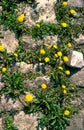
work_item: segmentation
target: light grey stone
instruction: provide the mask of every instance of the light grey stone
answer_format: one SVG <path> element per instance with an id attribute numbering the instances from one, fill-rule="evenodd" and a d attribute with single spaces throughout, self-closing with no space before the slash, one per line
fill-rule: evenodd
<path id="1" fill-rule="evenodd" d="M 23 43 L 24 47 L 23 45 L 24 49 L 28 50 L 29 49 L 35 50 L 34 51 L 40 48 L 41 45 L 49 44 L 50 46 L 54 44 L 58 43 L 58 35 L 52 36 L 45 36 L 44 35 L 43 40 L 37 39 L 39 40 L 32 39 L 32 36 L 27 35 L 23 35 L 22 38 Z"/>
<path id="2" fill-rule="evenodd" d="M 37 88 L 41 86 L 42 83 L 44 83 L 48 85 L 50 82 L 50 77 L 48 76 L 38 76 L 40 77 L 36 77 L 36 79 L 31 79 L 33 80 L 27 79 L 25 82 L 25 88 L 28 88 L 26 89 L 33 87 Z"/>
<path id="3" fill-rule="evenodd" d="M 41 75 L 39 78 L 38 76 L 35 80 L 35 84 L 38 86 L 39 86 L 43 83 L 48 84 L 50 83 L 50 77 L 48 76 L 44 76 L 42 77 Z"/>
<path id="4" fill-rule="evenodd" d="M 74 84 L 81 87 L 84 87 L 84 68 L 82 68 L 82 69 L 74 74 L 70 77 L 70 81 Z"/>
<path id="5" fill-rule="evenodd" d="M 58 40 L 58 35 L 54 35 L 56 36 L 45 36 L 43 39 L 44 46 L 46 44 L 52 45 L 55 44 L 57 44 Z"/>
<path id="6" fill-rule="evenodd" d="M 77 107 L 78 107 L 82 104 L 82 100 L 79 98 L 77 98 L 71 101 L 72 106 L 73 105 Z"/>
<path id="7" fill-rule="evenodd" d="M 83 55 L 82 53 L 77 51 L 71 50 L 69 56 L 68 55 L 69 59 L 69 62 L 67 64 L 70 66 L 78 68 L 82 68 L 84 66 L 84 62 Z"/>
<path id="8" fill-rule="evenodd" d="M 84 109 L 82 110 L 81 110 L 75 115 L 74 115 L 70 121 L 70 125 L 69 128 L 68 126 L 66 130 L 84 130 Z"/>
<path id="9" fill-rule="evenodd" d="M 5 96 L 3 94 L 0 98 L 0 107 L 1 111 L 5 112 L 3 111 L 8 111 L 15 110 L 13 111 L 18 110 L 22 110 L 23 106 L 19 100 L 17 99 L 14 103 L 13 101 L 10 97 L 9 99 L 5 98 Z"/>
<path id="10" fill-rule="evenodd" d="M 3 130 L 2 125 L 2 118 L 0 118 L 0 130 Z"/>
<path id="11" fill-rule="evenodd" d="M 57 23 L 54 9 L 54 5 L 56 2 L 56 0 L 51 0 L 53 1 L 49 0 L 44 0 L 46 1 L 40 0 L 36 0 L 37 4 L 38 2 L 37 10 L 39 13 L 39 19 L 36 21 L 39 21 L 44 20 L 42 21 L 47 22 L 56 23 L 56 21 Z"/>
<path id="12" fill-rule="evenodd" d="M 78 7 L 84 7 L 84 0 L 68 0 L 68 4 L 71 6 Z"/>
<path id="13" fill-rule="evenodd" d="M 24 47 L 27 51 L 27 49 L 32 49 L 36 48 L 35 40 L 31 38 L 33 37 L 32 36 L 24 35 L 23 34 L 22 39 L 24 46 Z"/>
<path id="14" fill-rule="evenodd" d="M 51 0 L 53 1 L 49 0 L 44 0 L 46 1 L 40 0 L 36 0 L 36 4 L 37 3 L 35 7 L 31 6 L 27 5 L 29 4 L 26 4 L 22 5 L 24 4 L 19 4 L 18 7 L 18 11 L 19 9 L 18 14 L 19 15 L 22 13 L 26 14 L 25 15 L 25 19 L 24 24 L 27 26 L 31 26 L 37 24 L 35 23 L 43 20 L 45 22 L 57 23 L 54 9 L 54 3 L 56 3 L 56 0 Z"/>
<path id="15" fill-rule="evenodd" d="M 0 41 L 2 45 L 6 48 L 8 53 L 13 53 L 18 46 L 18 40 L 15 38 L 15 34 L 9 30 L 5 31 L 2 31 L 2 36 L 3 34 L 4 38 L 0 38 Z"/>
<path id="16" fill-rule="evenodd" d="M 2 11 L 2 6 L 0 6 L 0 11 Z"/>
<path id="17" fill-rule="evenodd" d="M 16 67 L 18 67 L 22 73 L 26 73 L 30 71 L 32 71 L 33 64 L 32 66 L 32 64 L 28 64 L 24 62 L 17 62 L 16 65 Z"/>
<path id="18" fill-rule="evenodd" d="M 36 72 L 42 72 L 42 69 L 46 69 L 44 68 L 44 64 L 43 63 L 32 65 L 34 64 L 28 64 L 24 62 L 17 62 L 15 66 L 19 68 L 22 73 L 27 73 L 31 71 Z"/>
<path id="19" fill-rule="evenodd" d="M 84 35 L 82 34 L 80 34 L 79 38 L 74 38 L 74 39 L 77 43 L 77 44 L 81 45 L 84 44 Z"/>
<path id="20" fill-rule="evenodd" d="M 4 83 L 0 82 L 0 90 L 4 87 Z"/>
<path id="21" fill-rule="evenodd" d="M 37 123 L 37 119 L 38 115 L 36 114 L 31 114 L 29 115 L 24 113 L 24 111 L 20 111 L 17 115 L 14 116 L 14 122 L 16 126 L 17 126 L 19 130 L 36 130 Z"/>
<path id="22" fill-rule="evenodd" d="M 25 114 L 24 111 L 20 111 L 17 115 L 14 116 L 14 122 L 16 126 L 17 126 L 19 130 L 37 130 L 36 126 L 38 125 L 37 119 L 41 116 L 41 113 L 37 113 Z M 42 128 L 38 129 L 41 130 L 41 129 Z M 43 129 L 46 130 L 46 128 Z"/>

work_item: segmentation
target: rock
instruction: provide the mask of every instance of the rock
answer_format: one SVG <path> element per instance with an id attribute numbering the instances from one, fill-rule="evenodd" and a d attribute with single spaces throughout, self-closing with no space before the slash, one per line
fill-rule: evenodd
<path id="1" fill-rule="evenodd" d="M 4 83 L 0 82 L 0 90 L 4 87 Z"/>
<path id="2" fill-rule="evenodd" d="M 0 109 L 3 111 L 11 111 L 15 110 L 13 111 L 20 110 L 23 108 L 23 107 L 21 103 L 18 99 L 14 102 L 13 101 L 11 98 L 7 99 L 7 97 L 6 99 L 4 95 L 0 97 Z"/>
<path id="3" fill-rule="evenodd" d="M 78 90 L 79 97 L 78 97 L 79 99 L 78 104 L 81 105 L 77 108 L 84 109 L 84 88 L 82 88 Z"/>
<path id="4" fill-rule="evenodd" d="M 31 26 L 37 24 L 35 23 L 44 20 L 42 21 L 47 22 L 56 23 L 57 22 L 56 19 L 54 8 L 54 2 L 55 4 L 56 0 L 51 0 L 53 1 L 49 0 L 44 1 L 42 0 L 36 0 L 36 4 L 34 4 L 30 6 L 28 4 L 24 4 L 24 7 L 23 4 L 18 5 L 18 11 L 19 9 L 18 14 L 19 15 L 22 13 L 26 14 L 25 15 L 25 19 L 24 24 L 27 26 Z"/>
<path id="5" fill-rule="evenodd" d="M 39 19 L 36 21 L 39 21 L 44 20 L 42 21 L 47 22 L 56 23 L 56 21 L 57 23 L 54 9 L 54 5 L 56 2 L 56 0 L 52 0 L 51 2 L 51 0 L 47 0 L 43 2 L 43 0 L 36 0 L 38 4 L 37 8 L 37 12 L 39 12 Z"/>
<path id="6" fill-rule="evenodd" d="M 2 125 L 2 118 L 0 118 L 0 130 L 3 130 Z"/>
<path id="7" fill-rule="evenodd" d="M 27 49 L 32 49 L 36 48 L 37 44 L 35 43 L 35 39 L 32 39 L 32 36 L 24 35 L 23 34 L 22 39 L 24 46 L 24 47 L 27 51 Z"/>
<path id="8" fill-rule="evenodd" d="M 83 54 L 80 52 L 72 50 L 71 52 L 70 50 L 70 53 L 68 57 L 69 57 L 69 62 L 67 64 L 70 66 L 78 68 L 82 68 L 84 65 Z"/>
<path id="9" fill-rule="evenodd" d="M 47 70 L 49 73 L 50 69 L 49 71 L 49 66 L 45 66 L 44 63 L 34 64 L 28 64 L 24 62 L 18 62 L 15 64 L 15 68 L 19 68 L 21 72 L 25 74 L 31 72 L 31 71 L 35 73 L 35 72 L 39 72 L 40 75 L 41 73 L 41 75 L 46 73 L 47 75 Z"/>
<path id="10" fill-rule="evenodd" d="M 45 36 L 43 40 L 45 46 L 46 42 L 47 43 L 51 45 L 59 43 L 58 42 L 58 36 L 56 35 L 54 36 Z"/>
<path id="11" fill-rule="evenodd" d="M 19 68 L 22 73 L 27 73 L 31 71 L 35 72 L 39 72 L 43 70 L 41 69 L 46 69 L 42 67 L 44 67 L 44 64 L 43 63 L 32 65 L 34 64 L 28 64 L 24 62 L 17 62 L 15 66 Z"/>
<path id="12" fill-rule="evenodd" d="M 70 126 L 66 128 L 68 129 L 65 130 L 84 130 L 84 109 L 82 110 L 81 110 L 75 115 L 71 118 L 70 122 Z"/>
<path id="13" fill-rule="evenodd" d="M 39 19 L 39 15 L 35 7 L 35 9 L 34 9 L 31 7 L 27 5 L 26 6 L 26 7 L 24 8 L 25 20 L 24 24 L 29 27 L 32 27 L 30 26 L 35 25 L 36 21 Z M 23 10 L 20 11 L 23 12 Z M 22 6 L 23 6 L 23 5 L 22 4 Z"/>
<path id="14" fill-rule="evenodd" d="M 73 39 L 76 41 L 78 45 L 80 45 L 84 44 L 84 35 L 82 34 L 80 34 L 79 38 L 77 38 Z"/>
<path id="15" fill-rule="evenodd" d="M 42 77 L 41 75 L 39 78 L 38 76 L 35 80 L 35 84 L 38 86 L 39 86 L 43 83 L 48 84 L 50 83 L 50 77 L 48 76 L 44 76 Z"/>
<path id="16" fill-rule="evenodd" d="M 48 76 L 38 76 L 40 77 L 36 77 L 36 79 L 31 79 L 33 80 L 27 79 L 25 82 L 25 88 L 28 88 L 26 89 L 33 87 L 37 88 L 41 86 L 42 83 L 44 83 L 48 85 L 50 82 L 50 77 Z"/>
<path id="17" fill-rule="evenodd" d="M 84 68 L 82 68 L 82 69 L 74 74 L 70 77 L 70 81 L 74 84 L 78 85 L 76 86 L 84 87 Z"/>
<path id="18" fill-rule="evenodd" d="M 22 39 L 24 47 L 24 49 L 29 50 L 27 49 L 31 49 L 35 51 L 36 49 L 40 48 L 41 45 L 49 44 L 50 45 L 56 44 L 58 41 L 58 36 L 57 35 L 53 36 L 44 36 L 42 40 L 38 39 L 39 40 L 32 39 L 32 36 L 24 35 L 23 34 Z"/>
<path id="19" fill-rule="evenodd" d="M 17 126 L 19 130 L 36 130 L 37 123 L 37 119 L 38 115 L 36 114 L 31 114 L 29 115 L 24 113 L 24 111 L 20 111 L 17 115 L 14 116 L 14 122 L 16 126 Z"/>
<path id="20" fill-rule="evenodd" d="M 28 64 L 24 62 L 17 62 L 16 65 L 16 67 L 20 67 L 19 68 L 22 73 L 26 73 L 32 70 L 32 64 Z"/>
<path id="21" fill-rule="evenodd" d="M 80 17 L 82 18 L 72 19 L 72 21 L 71 21 L 73 25 L 76 24 L 77 25 L 78 23 L 79 26 L 84 23 L 84 18 Z"/>
<path id="22" fill-rule="evenodd" d="M 1 44 L 6 48 L 8 53 L 13 53 L 18 46 L 18 41 L 15 37 L 15 34 L 9 30 L 5 31 L 3 31 L 2 34 L 4 37 L 5 38 L 0 38 Z"/>
<path id="23" fill-rule="evenodd" d="M 81 99 L 79 98 L 77 98 L 73 100 L 72 99 L 71 104 L 77 107 L 79 107 L 82 103 Z"/>
<path id="24" fill-rule="evenodd" d="M 82 0 L 75 0 L 77 1 L 73 0 L 68 0 L 68 5 L 76 7 L 84 7 L 84 1 Z"/>
<path id="25" fill-rule="evenodd" d="M 2 6 L 0 6 L 0 11 L 2 11 Z"/>

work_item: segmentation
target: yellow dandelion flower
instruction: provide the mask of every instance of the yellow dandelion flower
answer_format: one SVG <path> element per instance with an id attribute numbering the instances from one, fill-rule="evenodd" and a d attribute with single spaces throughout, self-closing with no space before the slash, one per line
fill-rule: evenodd
<path id="1" fill-rule="evenodd" d="M 62 25 L 61 26 L 64 28 L 65 28 L 69 25 L 68 24 L 64 22 L 60 24 Z"/>
<path id="2" fill-rule="evenodd" d="M 22 13 L 19 17 L 18 15 L 17 21 L 18 19 L 18 22 L 23 22 L 23 21 L 25 17 L 24 13 L 23 15 Z"/>
<path id="3" fill-rule="evenodd" d="M 0 45 L 0 51 L 4 51 L 5 47 L 4 49 L 4 46 Z"/>
<path id="4" fill-rule="evenodd" d="M 60 57 L 62 56 L 62 52 L 60 51 L 56 53 L 58 54 L 57 55 Z"/>
<path id="5" fill-rule="evenodd" d="M 50 61 L 50 58 L 48 57 L 47 56 L 44 60 L 46 63 Z"/>
<path id="6" fill-rule="evenodd" d="M 63 94 L 67 94 L 67 90 L 65 88 L 63 91 Z"/>
<path id="7" fill-rule="evenodd" d="M 26 94 L 24 98 L 25 102 L 32 102 L 33 98 L 33 95 L 29 93 L 30 94 Z"/>
<path id="8" fill-rule="evenodd" d="M 6 66 L 5 68 L 4 66 L 2 69 L 2 72 L 6 72 L 7 70 Z"/>
<path id="9" fill-rule="evenodd" d="M 54 54 L 55 58 L 58 58 L 58 55 L 56 53 Z"/>
<path id="10" fill-rule="evenodd" d="M 43 55 L 45 54 L 45 50 L 44 49 L 40 49 L 40 54 Z"/>
<path id="11" fill-rule="evenodd" d="M 64 113 L 65 116 L 69 116 L 70 115 L 70 111 L 69 110 L 65 110 Z"/>
<path id="12" fill-rule="evenodd" d="M 67 6 L 67 2 L 63 1 L 65 2 L 62 2 L 63 7 L 64 6 Z"/>
<path id="13" fill-rule="evenodd" d="M 41 88 L 44 89 L 48 88 L 47 87 L 47 85 L 43 83 L 42 85 L 41 83 Z"/>
<path id="14" fill-rule="evenodd" d="M 68 70 L 66 70 L 65 73 L 66 75 L 70 75 L 70 71 Z"/>
<path id="15" fill-rule="evenodd" d="M 58 66 L 59 71 L 60 70 L 63 70 L 63 67 L 62 66 Z"/>
<path id="16" fill-rule="evenodd" d="M 46 48 L 49 49 L 52 47 L 48 44 L 45 44 Z"/>
<path id="17" fill-rule="evenodd" d="M 37 23 L 36 26 L 38 28 L 42 27 L 41 26 L 41 25 Z"/>
<path id="18" fill-rule="evenodd" d="M 18 57 L 18 54 L 16 53 L 12 54 L 16 57 Z"/>
<path id="19" fill-rule="evenodd" d="M 67 56 L 63 56 L 63 58 L 64 62 L 68 62 L 69 60 L 69 58 Z"/>
<path id="20" fill-rule="evenodd" d="M 57 49 L 58 47 L 58 46 L 54 44 L 53 47 L 53 48 Z"/>
<path id="21" fill-rule="evenodd" d="M 66 86 L 64 85 L 60 86 L 64 89 L 66 89 Z"/>
<path id="22" fill-rule="evenodd" d="M 76 11 L 72 9 L 70 10 L 70 14 L 72 14 L 72 15 L 76 13 Z"/>
<path id="23" fill-rule="evenodd" d="M 25 15 L 23 14 L 19 15 L 23 18 L 25 18 Z"/>
<path id="24" fill-rule="evenodd" d="M 68 48 L 71 48 L 72 46 L 71 42 L 70 44 L 69 42 L 67 45 Z"/>

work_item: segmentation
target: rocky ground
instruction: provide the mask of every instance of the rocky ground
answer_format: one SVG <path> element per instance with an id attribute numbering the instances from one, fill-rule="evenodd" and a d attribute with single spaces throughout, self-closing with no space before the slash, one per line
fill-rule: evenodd
<path id="1" fill-rule="evenodd" d="M 70 57 L 69 64 L 68 64 L 72 69 L 70 80 L 72 83 L 76 84 L 79 88 L 79 97 L 75 100 L 71 102 L 76 105 L 80 108 L 80 109 L 78 113 L 72 117 L 69 128 L 68 126 L 67 129 L 68 130 L 84 130 L 84 57 L 83 59 L 84 53 L 84 36 L 82 33 L 79 38 L 75 39 L 75 40 L 78 44 L 78 49 L 73 55 L 74 50 L 72 50 Z M 4 112 L 7 111 L 18 111 L 18 113 L 14 115 L 14 122 L 20 130 L 36 130 L 37 120 L 38 115 L 35 114 L 27 115 L 22 111 L 23 105 L 23 101 L 22 103 L 21 97 L 15 102 L 12 101 L 12 99 L 10 99 L 7 101 L 4 96 L 1 96 L 0 99 L 0 109 L 4 111 Z M 39 2 L 36 9 L 38 13 L 38 15 L 36 15 L 32 8 L 26 6 L 24 9 L 24 13 L 26 13 L 26 17 L 29 17 L 29 19 L 25 20 L 25 24 L 29 25 L 27 26 L 31 26 L 33 25 L 38 21 L 42 20 L 46 21 L 50 21 L 51 23 L 55 23 L 57 22 L 55 18 L 54 7 L 53 9 L 54 3 L 56 0 L 45 0 L 43 3 L 43 0 L 37 0 L 37 2 Z M 7 50 L 8 53 L 14 52 L 18 45 L 18 40 L 13 32 L 9 31 L 10 30 L 4 31 L 2 26 L 1 25 L 1 29 L 3 37 L 4 38 L 0 38 L 2 45 L 4 45 Z M 47 36 L 42 40 L 36 41 L 30 36 L 24 35 L 23 34 L 22 39 L 25 44 L 25 46 L 28 50 L 28 48 L 35 48 L 40 42 L 40 44 L 51 43 L 56 43 L 58 40 L 58 36 Z M 49 84 L 50 80 L 48 76 L 44 76 L 40 71 L 40 76 L 35 78 L 36 79 L 27 79 L 26 82 L 26 86 L 36 86 L 40 84 L 38 83 L 45 83 Z M 21 68 L 22 74 L 27 73 L 31 70 L 35 72 L 38 70 L 38 65 L 33 66 L 32 64 L 28 64 L 24 62 L 17 62 L 16 65 L 17 67 Z M 76 0 L 76 2 L 73 1 L 75 0 L 68 0 L 69 5 L 72 6 L 80 7 L 84 7 L 84 1 L 82 0 Z M 2 118 L 0 118 L 0 130 L 3 130 L 4 115 L 4 113 Z M 1 81 L 0 84 L 0 90 L 4 85 Z M 20 7 L 20 8 L 21 13 L 23 9 L 21 7 L 22 5 L 18 7 Z M 42 70 L 42 63 L 40 66 L 40 70 Z M 79 51 L 82 49 L 82 52 Z M 82 20 L 83 22 L 83 19 Z"/>

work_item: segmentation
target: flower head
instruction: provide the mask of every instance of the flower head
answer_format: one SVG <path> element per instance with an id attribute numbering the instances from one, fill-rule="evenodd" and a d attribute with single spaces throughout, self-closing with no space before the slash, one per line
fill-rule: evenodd
<path id="1" fill-rule="evenodd" d="M 4 46 L 0 45 L 0 51 L 4 51 L 5 47 L 4 49 Z"/>
<path id="2" fill-rule="evenodd" d="M 63 70 L 63 67 L 62 66 L 58 66 L 59 71 L 60 70 Z"/>
<path id="3" fill-rule="evenodd" d="M 18 57 L 18 54 L 16 53 L 12 54 L 16 57 Z"/>
<path id="4" fill-rule="evenodd" d="M 66 75 L 70 75 L 70 71 L 68 70 L 66 70 L 65 73 Z"/>
<path id="5" fill-rule="evenodd" d="M 55 58 L 58 58 L 58 55 L 56 53 L 54 54 Z"/>
<path id="6" fill-rule="evenodd" d="M 48 44 L 45 44 L 46 48 L 49 49 L 52 47 Z"/>
<path id="7" fill-rule="evenodd" d="M 70 115 L 70 111 L 69 110 L 65 110 L 64 113 L 65 116 L 69 116 Z"/>
<path id="8" fill-rule="evenodd" d="M 46 63 L 50 61 L 50 58 L 48 57 L 47 56 L 44 60 Z"/>
<path id="9" fill-rule="evenodd" d="M 2 72 L 6 72 L 7 70 L 6 66 L 5 68 L 4 66 L 2 69 Z"/>
<path id="10" fill-rule="evenodd" d="M 17 21 L 18 19 L 18 22 L 23 22 L 23 21 L 25 17 L 24 13 L 23 15 L 22 13 L 19 17 L 18 15 Z"/>
<path id="11" fill-rule="evenodd" d="M 53 47 L 53 48 L 57 49 L 58 47 L 58 46 L 54 44 Z"/>
<path id="12" fill-rule="evenodd" d="M 72 15 L 76 13 L 76 11 L 72 9 L 70 10 L 70 14 L 72 14 Z"/>
<path id="13" fill-rule="evenodd" d="M 63 94 L 67 94 L 67 90 L 65 88 L 63 91 Z"/>
<path id="14" fill-rule="evenodd" d="M 47 87 L 47 85 L 43 83 L 42 85 L 41 83 L 41 88 L 44 89 L 48 88 Z"/>
<path id="15" fill-rule="evenodd" d="M 72 46 L 71 42 L 70 44 L 69 42 L 67 45 L 68 48 L 71 48 Z"/>
<path id="16" fill-rule="evenodd" d="M 68 24 L 64 22 L 60 24 L 62 25 L 61 26 L 64 28 L 65 28 L 69 25 Z"/>
<path id="17" fill-rule="evenodd" d="M 62 56 L 62 52 L 60 51 L 56 53 L 58 54 L 57 55 L 60 57 Z"/>
<path id="18" fill-rule="evenodd" d="M 37 23 L 36 26 L 38 28 L 42 27 L 41 26 L 41 25 Z"/>
<path id="19" fill-rule="evenodd" d="M 26 103 L 27 102 L 32 102 L 33 98 L 33 95 L 29 93 L 30 94 L 26 94 L 24 99 Z"/>
<path id="20" fill-rule="evenodd" d="M 67 56 L 63 56 L 63 58 L 64 62 L 68 62 L 69 60 L 69 58 Z"/>
<path id="21" fill-rule="evenodd" d="M 64 6 L 67 6 L 67 2 L 63 1 L 65 2 L 62 2 L 63 7 Z"/>
<path id="22" fill-rule="evenodd" d="M 40 54 L 43 55 L 45 54 L 45 50 L 44 49 L 40 49 Z"/>
<path id="23" fill-rule="evenodd" d="M 64 89 L 66 89 L 66 86 L 64 85 L 60 86 Z"/>

